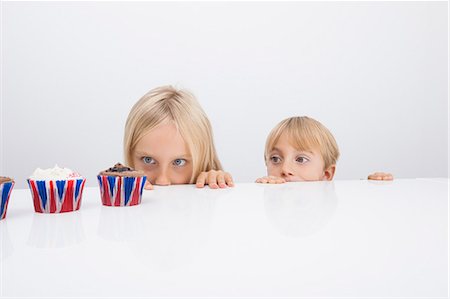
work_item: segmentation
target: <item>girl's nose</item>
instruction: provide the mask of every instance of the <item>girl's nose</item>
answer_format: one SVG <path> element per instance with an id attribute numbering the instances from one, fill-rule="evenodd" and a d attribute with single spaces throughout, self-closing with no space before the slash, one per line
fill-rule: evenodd
<path id="1" fill-rule="evenodd" d="M 156 185 L 167 186 L 171 184 L 171 182 L 169 176 L 167 175 L 167 171 L 163 171 L 159 173 L 155 179 L 154 184 Z"/>

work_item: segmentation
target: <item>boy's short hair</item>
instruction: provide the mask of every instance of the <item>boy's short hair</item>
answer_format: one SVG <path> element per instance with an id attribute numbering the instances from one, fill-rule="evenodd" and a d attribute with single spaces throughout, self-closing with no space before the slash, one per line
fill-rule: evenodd
<path id="1" fill-rule="evenodd" d="M 319 122 L 311 118 L 304 116 L 299 117 L 291 117 L 282 121 L 273 128 L 267 138 L 264 156 L 267 164 L 270 152 L 283 134 L 287 134 L 288 139 L 292 146 L 301 151 L 306 151 L 316 149 L 319 151 L 324 161 L 324 169 L 336 164 L 340 154 L 338 146 L 335 139 L 329 130 Z"/>

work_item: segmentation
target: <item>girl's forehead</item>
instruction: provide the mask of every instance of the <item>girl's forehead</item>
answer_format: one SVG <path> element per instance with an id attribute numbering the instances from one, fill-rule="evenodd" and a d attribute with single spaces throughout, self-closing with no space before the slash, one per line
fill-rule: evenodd
<path id="1" fill-rule="evenodd" d="M 148 151 L 150 150 L 154 152 L 167 152 L 171 153 L 176 152 L 188 152 L 188 147 L 185 141 L 178 130 L 174 124 L 165 124 L 157 127 L 144 134 L 138 142 L 135 148 L 136 151 Z"/>
<path id="2" fill-rule="evenodd" d="M 164 122 L 151 129 L 144 132 L 144 133 L 141 138 L 142 139 L 149 141 L 166 141 L 172 139 L 179 139 L 183 140 L 183 138 L 180 133 L 178 129 L 178 128 L 174 122 Z"/>

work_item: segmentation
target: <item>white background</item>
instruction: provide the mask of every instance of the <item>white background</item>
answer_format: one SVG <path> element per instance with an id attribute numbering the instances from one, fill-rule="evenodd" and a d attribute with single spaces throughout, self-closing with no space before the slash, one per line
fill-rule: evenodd
<path id="1" fill-rule="evenodd" d="M 330 2 L 326 3 L 294 2 L 201 3 L 111 2 L 50 3 L 2 2 L 2 81 L 0 174 L 14 177 L 20 187 L 25 187 L 25 180 L 36 167 L 52 167 L 56 163 L 73 169 L 88 177 L 88 186 L 96 185 L 95 176 L 99 171 L 123 159 L 122 146 L 124 124 L 130 108 L 145 93 L 156 86 L 171 84 L 191 90 L 197 97 L 213 124 L 216 146 L 225 169 L 231 172 L 237 182 L 250 182 L 265 174 L 263 155 L 265 139 L 271 128 L 284 118 L 296 115 L 308 115 L 322 122 L 335 135 L 342 154 L 338 163 L 336 179 L 364 178 L 370 172 L 378 170 L 391 171 L 397 178 L 432 177 L 448 177 L 448 10 L 446 2 Z"/>

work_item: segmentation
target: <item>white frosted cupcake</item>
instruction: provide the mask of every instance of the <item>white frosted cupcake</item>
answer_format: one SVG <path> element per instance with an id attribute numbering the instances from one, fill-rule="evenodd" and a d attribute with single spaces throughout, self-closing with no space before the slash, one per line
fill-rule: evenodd
<path id="1" fill-rule="evenodd" d="M 29 185 L 33 199 L 35 211 L 41 213 L 58 213 L 74 211 L 80 209 L 82 193 L 86 179 L 79 174 L 67 168 L 60 168 L 56 164 L 54 168 L 43 169 L 37 168 L 27 181 Z"/>

